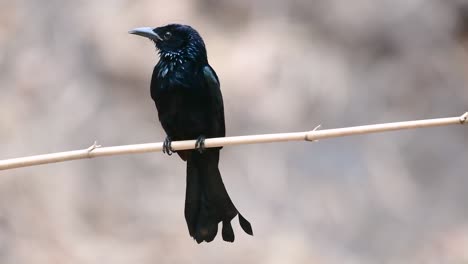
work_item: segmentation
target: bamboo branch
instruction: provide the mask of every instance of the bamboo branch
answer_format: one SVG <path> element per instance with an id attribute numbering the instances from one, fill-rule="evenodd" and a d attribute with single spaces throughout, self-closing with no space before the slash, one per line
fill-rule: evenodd
<path id="1" fill-rule="evenodd" d="M 355 135 L 375 133 L 398 130 L 420 128 L 461 124 L 465 124 L 468 117 L 468 111 L 459 117 L 454 117 L 411 121 L 369 125 L 334 129 L 318 130 L 319 126 L 312 131 L 291 133 L 268 134 L 260 135 L 241 136 L 206 139 L 205 144 L 206 148 L 246 144 L 279 142 L 292 141 L 315 141 L 322 139 Z M 107 147 L 101 147 L 95 142 L 93 145 L 86 149 L 33 156 L 3 160 L 0 160 L 0 170 L 4 170 L 23 167 L 81 159 L 117 155 L 143 153 L 161 151 L 163 146 L 163 142 Z M 195 148 L 195 140 L 187 140 L 185 141 L 174 141 L 171 146 L 173 150 L 186 150 Z"/>

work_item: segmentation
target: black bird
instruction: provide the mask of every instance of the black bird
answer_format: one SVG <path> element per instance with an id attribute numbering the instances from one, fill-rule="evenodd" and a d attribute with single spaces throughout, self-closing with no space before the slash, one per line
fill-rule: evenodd
<path id="1" fill-rule="evenodd" d="M 225 127 L 223 101 L 218 77 L 208 62 L 206 49 L 203 40 L 196 30 L 189 26 L 177 24 L 170 24 L 162 27 L 152 28 L 147 27 L 132 29 L 129 33 L 146 37 L 153 41 L 159 52 L 160 59 L 153 71 L 150 90 L 158 112 L 159 119 L 167 135 L 164 145 L 163 151 L 169 155 L 173 152 L 170 145 L 172 140 L 182 140 L 197 139 L 196 150 L 176 151 L 181 159 L 187 162 L 187 179 L 185 209 L 185 217 L 190 234 L 199 244 L 203 241 L 209 242 L 213 240 L 217 234 L 219 221 L 223 223 L 222 236 L 224 240 L 230 242 L 234 242 L 234 233 L 230 222 L 237 214 L 242 228 L 247 234 L 254 235 L 250 224 L 238 211 L 231 200 L 223 183 L 218 167 L 220 148 L 204 149 L 204 139 L 212 137 L 225 137 Z"/>

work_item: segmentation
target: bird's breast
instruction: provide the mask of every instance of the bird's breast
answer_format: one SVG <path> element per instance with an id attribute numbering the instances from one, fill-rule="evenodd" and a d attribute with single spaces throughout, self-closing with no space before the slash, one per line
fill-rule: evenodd
<path id="1" fill-rule="evenodd" d="M 158 88 L 163 90 L 180 88 L 184 89 L 190 88 L 195 74 L 193 68 L 186 64 L 182 63 L 177 63 L 166 63 L 158 66 L 155 72 L 158 84 Z"/>

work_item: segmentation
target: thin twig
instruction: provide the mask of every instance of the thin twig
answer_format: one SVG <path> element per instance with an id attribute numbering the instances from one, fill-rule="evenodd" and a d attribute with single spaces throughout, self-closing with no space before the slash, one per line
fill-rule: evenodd
<path id="1" fill-rule="evenodd" d="M 315 127 L 313 131 L 290 133 L 269 134 L 259 135 L 241 136 L 206 139 L 205 144 L 206 148 L 246 144 L 279 142 L 292 141 L 315 141 L 322 139 L 354 135 L 374 133 L 398 130 L 461 124 L 465 124 L 468 117 L 468 111 L 461 116 L 445 118 L 421 120 L 380 124 L 331 129 L 322 130 L 318 130 L 319 126 Z M 95 142 L 87 149 L 56 153 L 3 160 L 0 161 L 0 170 L 4 170 L 22 167 L 33 166 L 43 164 L 61 162 L 71 160 L 90 158 L 106 156 L 141 153 L 161 151 L 163 146 L 163 142 L 107 147 L 102 147 Z M 195 140 L 186 140 L 171 143 L 173 150 L 186 150 L 195 148 Z"/>

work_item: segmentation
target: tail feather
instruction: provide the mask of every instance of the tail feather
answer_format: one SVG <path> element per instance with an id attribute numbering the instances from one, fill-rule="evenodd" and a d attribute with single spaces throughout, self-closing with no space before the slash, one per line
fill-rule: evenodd
<path id="1" fill-rule="evenodd" d="M 187 163 L 186 193 L 185 206 L 185 210 L 184 212 L 189 231 L 190 236 L 195 238 L 196 234 L 198 218 L 199 213 L 200 209 L 201 197 L 201 192 L 199 176 L 199 171 L 193 162 L 189 160 Z"/>
<path id="2" fill-rule="evenodd" d="M 242 229 L 248 234 L 253 236 L 253 231 L 250 222 L 248 221 L 239 213 L 238 215 L 239 217 L 239 222 Z"/>
<path id="3" fill-rule="evenodd" d="M 231 223 L 228 221 L 223 221 L 222 236 L 224 241 L 230 242 L 234 242 L 235 237 L 233 229 Z"/>
<path id="4" fill-rule="evenodd" d="M 210 218 L 205 216 L 201 213 L 198 220 L 196 232 L 194 237 L 198 244 L 204 241 L 209 242 L 211 242 L 216 236 L 218 229 L 218 224 L 217 222 L 213 222 Z"/>
<path id="5" fill-rule="evenodd" d="M 223 222 L 222 234 L 223 240 L 230 242 L 234 242 L 234 234 L 230 221 L 237 215 L 239 215 L 239 221 L 242 228 L 245 232 L 251 235 L 253 234 L 251 225 L 237 210 L 230 198 L 223 183 L 218 167 L 219 157 L 219 149 L 207 149 L 202 155 L 196 151 L 192 151 L 187 157 L 187 180 L 185 210 L 185 216 L 190 235 L 199 243 L 204 241 L 209 242 L 213 240 L 217 233 L 219 222 Z"/>

